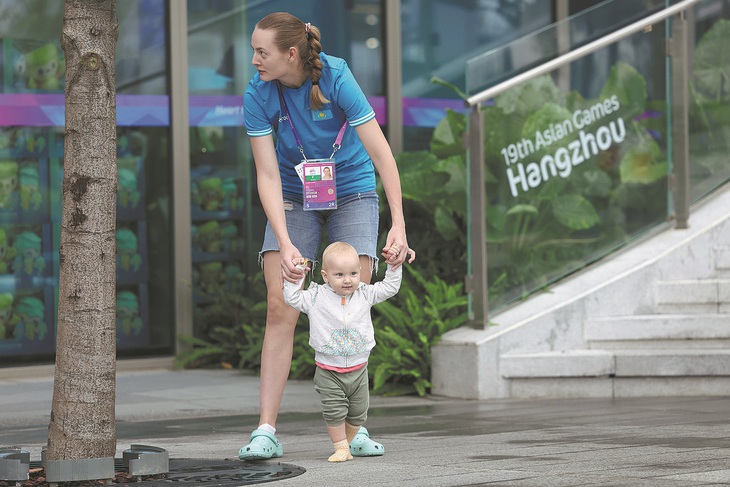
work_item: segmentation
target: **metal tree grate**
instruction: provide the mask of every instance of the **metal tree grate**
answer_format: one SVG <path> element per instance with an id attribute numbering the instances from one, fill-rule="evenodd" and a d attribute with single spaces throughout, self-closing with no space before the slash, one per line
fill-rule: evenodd
<path id="1" fill-rule="evenodd" d="M 144 487 L 174 487 L 191 484 L 202 487 L 232 487 L 246 485 L 251 485 L 281 480 L 298 476 L 306 472 L 304 468 L 289 464 L 279 463 L 245 463 L 239 460 L 177 459 L 169 459 L 169 472 L 154 478 L 141 480 L 134 483 L 135 486 Z M 115 468 L 119 471 L 125 471 L 124 459 L 115 459 Z M 30 468 L 42 467 L 40 462 L 30 461 Z"/>

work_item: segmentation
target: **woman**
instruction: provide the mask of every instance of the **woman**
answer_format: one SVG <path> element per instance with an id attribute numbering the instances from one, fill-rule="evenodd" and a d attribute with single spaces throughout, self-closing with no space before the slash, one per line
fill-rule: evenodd
<path id="1" fill-rule="evenodd" d="M 407 243 L 398 170 L 391 150 L 375 118 L 374 112 L 345 62 L 322 52 L 319 29 L 283 11 L 266 16 L 258 22 L 252 34 L 253 64 L 257 70 L 244 95 L 244 120 L 255 160 L 259 196 L 268 221 L 260 254 L 267 288 L 267 321 L 261 359 L 260 392 L 260 424 L 239 452 L 240 459 L 281 458 L 284 449 L 275 437 L 275 426 L 291 363 L 294 332 L 299 313 L 285 303 L 282 289 L 284 279 L 294 283 L 305 275 L 296 265 L 303 258 L 315 263 L 322 229 L 326 224 L 329 241 L 345 241 L 357 250 L 363 271 L 362 281 L 368 284 L 377 265 L 378 205 L 374 168 L 380 176 L 390 211 L 392 224 L 382 254 L 388 263 L 397 267 L 409 257 L 411 262 L 416 256 Z M 303 169 L 297 167 L 303 160 L 334 158 L 334 178 L 336 182 L 336 209 L 305 211 Z M 383 455 L 383 447 L 369 438 L 368 431 L 362 428 L 349 441 L 354 456 Z M 392 245 L 399 252 L 388 253 Z M 275 146 L 273 132 L 278 135 Z"/>

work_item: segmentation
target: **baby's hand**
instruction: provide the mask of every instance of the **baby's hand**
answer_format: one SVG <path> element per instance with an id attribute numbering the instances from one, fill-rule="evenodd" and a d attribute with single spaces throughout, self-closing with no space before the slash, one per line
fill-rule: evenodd
<path id="1" fill-rule="evenodd" d="M 382 252 L 381 256 L 382 255 L 386 263 L 393 264 L 397 258 L 400 251 L 398 245 L 394 243 L 386 250 Z"/>
<path id="2" fill-rule="evenodd" d="M 302 270 L 305 274 L 310 270 L 311 270 L 311 265 L 310 267 L 311 262 L 309 259 L 303 258 L 299 258 L 294 260 L 293 264 L 294 263 L 296 267 Z"/>

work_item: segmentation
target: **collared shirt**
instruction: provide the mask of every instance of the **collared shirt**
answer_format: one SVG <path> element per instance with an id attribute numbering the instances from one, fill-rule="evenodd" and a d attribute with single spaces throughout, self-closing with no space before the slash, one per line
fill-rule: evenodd
<path id="1" fill-rule="evenodd" d="M 373 164 L 353 128 L 375 118 L 375 113 L 344 60 L 321 53 L 320 58 L 323 64 L 319 87 L 330 102 L 320 109 L 310 109 L 310 93 L 312 85 L 310 78 L 299 88 L 281 87 L 296 132 L 301 142 L 307 159 L 328 158 L 333 153 L 333 144 L 342 125 L 347 119 L 348 125 L 341 146 L 335 155 L 335 176 L 338 196 L 344 196 L 374 190 L 376 186 Z M 262 82 L 257 72 L 250 82 L 244 95 L 244 123 L 249 137 L 266 136 L 276 132 L 276 149 L 282 181 L 282 189 L 285 194 L 301 199 L 302 184 L 293 167 L 301 162 L 302 157 L 290 125 L 286 118 L 286 112 L 280 104 L 276 81 Z"/>

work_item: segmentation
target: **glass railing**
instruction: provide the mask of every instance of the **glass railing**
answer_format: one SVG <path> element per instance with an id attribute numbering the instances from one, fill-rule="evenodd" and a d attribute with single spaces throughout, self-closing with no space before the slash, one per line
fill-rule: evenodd
<path id="1" fill-rule="evenodd" d="M 723 51 L 730 42 L 729 2 L 725 0 L 686 2 L 610 0 L 540 31 L 470 60 L 467 66 L 467 95 L 480 113 L 477 124 L 482 131 L 479 152 L 486 190 L 482 213 L 480 199 L 471 191 L 472 236 L 469 250 L 473 292 L 487 296 L 490 313 L 514 303 L 605 256 L 653 228 L 673 219 L 676 181 L 670 182 L 678 139 L 673 118 L 685 116 L 689 133 L 679 135 L 689 142 L 690 199 L 695 200 L 724 184 L 730 177 L 727 155 L 730 142 L 730 59 Z M 667 56 L 666 47 L 677 15 L 635 28 L 643 20 L 661 17 L 668 7 L 685 10 L 693 35 L 687 42 L 692 62 Z M 673 100 L 672 79 L 681 69 L 686 64 L 689 87 L 689 111 L 676 113 L 676 92 Z M 486 246 L 486 293 L 479 289 L 479 257 Z M 474 327 L 487 321 L 473 308 Z M 565 54 L 576 54 L 566 65 L 556 61 Z M 507 80 L 522 80 L 514 86 Z M 493 91 L 495 96 L 478 98 Z M 475 175 L 473 156 L 471 174 Z"/>
<path id="2" fill-rule="evenodd" d="M 730 152 L 730 50 L 730 0 L 703 0 L 695 9 L 695 35 L 690 41 L 693 53 L 689 68 L 690 78 L 689 103 L 689 175 L 690 197 L 693 202 L 702 198 L 730 180 L 730 164 L 727 157 Z"/>
<path id="3" fill-rule="evenodd" d="M 575 49 L 663 8 L 667 0 L 650 0 L 646 2 L 638 2 L 630 0 L 608 0 L 518 39 L 508 44 L 474 57 L 467 61 L 466 82 L 467 94 L 471 95 L 497 83 L 505 80 Z"/>

